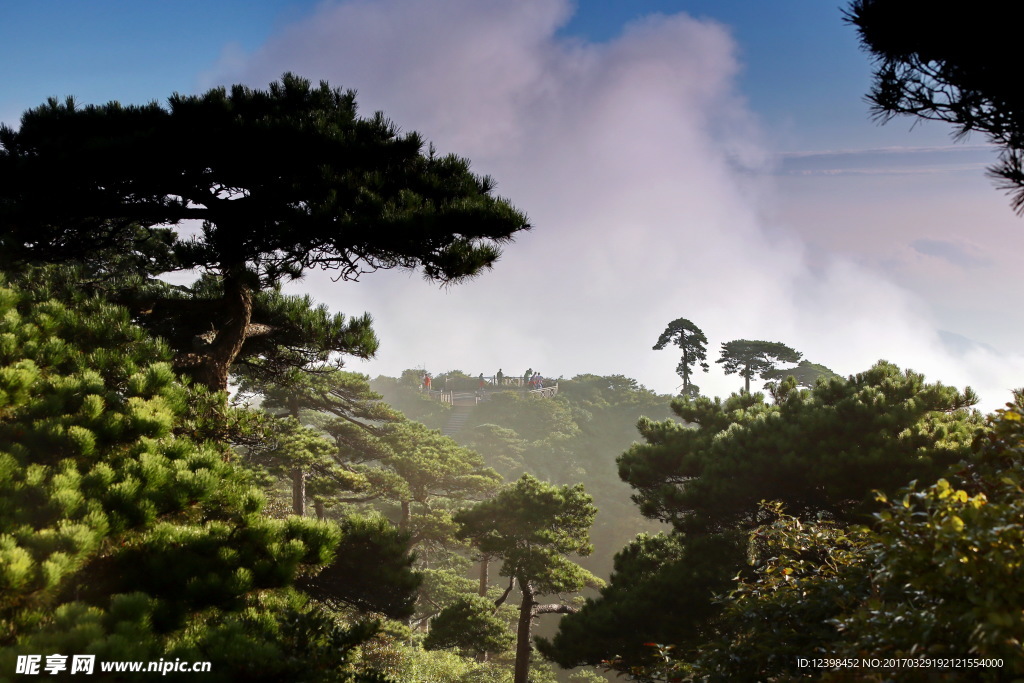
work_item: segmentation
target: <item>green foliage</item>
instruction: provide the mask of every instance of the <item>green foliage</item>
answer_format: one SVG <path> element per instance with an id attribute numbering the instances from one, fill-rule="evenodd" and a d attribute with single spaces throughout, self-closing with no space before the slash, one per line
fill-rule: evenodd
<path id="1" fill-rule="evenodd" d="M 271 439 L 276 423 L 263 412 L 251 409 L 237 395 L 228 400 L 226 392 L 213 391 L 203 385 L 189 384 L 189 397 L 186 408 L 175 423 L 174 434 L 205 442 L 222 452 L 224 457 L 230 459 L 234 457 L 236 447 L 251 450 L 261 448 Z"/>
<path id="2" fill-rule="evenodd" d="M 510 662 L 507 658 L 493 658 L 485 662 L 476 661 L 446 649 L 430 650 L 397 642 L 391 642 L 374 653 L 383 663 L 371 658 L 368 662 L 384 671 L 394 681 L 442 683 L 511 683 Z M 537 683 L 556 683 L 557 680 L 550 670 L 542 665 L 534 667 L 534 676 L 531 680 Z"/>
<path id="3" fill-rule="evenodd" d="M 873 515 L 870 526 L 846 525 L 821 517 L 803 520 L 788 514 L 778 502 L 762 504 L 765 523 L 750 532 L 748 550 L 753 573 L 738 575 L 738 586 L 722 598 L 724 610 L 687 670 L 699 680 L 787 680 L 807 674 L 797 666 L 797 658 L 820 655 L 836 658 L 924 658 L 967 657 L 1002 660 L 1002 666 L 948 672 L 948 680 L 1001 680 L 1024 673 L 1024 649 L 1021 644 L 1022 569 L 1024 452 L 1024 420 L 1019 393 L 1017 402 L 991 416 L 986 429 L 978 429 L 972 455 L 950 469 L 947 476 L 926 487 L 915 481 L 891 495 L 876 494 L 882 508 Z M 862 676 L 924 680 L 923 672 L 904 668 L 860 671 Z M 824 672 L 823 680 L 847 680 L 840 671 Z M 681 668 L 686 658 L 674 658 Z"/>
<path id="4" fill-rule="evenodd" d="M 502 560 L 501 575 L 532 582 L 539 593 L 554 593 L 578 590 L 589 583 L 598 583 L 595 577 L 565 558 L 567 554 L 588 555 L 593 549 L 589 542 L 588 532 L 597 511 L 581 485 L 555 487 L 526 474 L 497 495 L 457 514 L 454 518 L 461 528 L 460 535 L 468 539 L 482 552 Z"/>
<path id="5" fill-rule="evenodd" d="M 872 507 L 867 496 L 875 488 L 891 492 L 909 480 L 933 481 L 946 466 L 967 456 L 975 428 L 981 425 L 979 413 L 967 409 L 977 400 L 972 391 L 925 383 L 922 375 L 882 362 L 846 381 L 831 380 L 808 390 L 791 390 L 775 405 L 766 403 L 762 394 L 735 394 L 726 400 L 684 397 L 674 400 L 672 408 L 685 423 L 640 421 L 639 428 L 647 443 L 635 445 L 618 459 L 620 476 L 637 490 L 634 498 L 644 514 L 692 532 L 757 525 L 759 500 L 779 500 L 798 516 L 827 512 L 845 520 Z"/>
<path id="6" fill-rule="evenodd" d="M 524 453 L 529 445 L 514 430 L 494 424 L 478 424 L 468 429 L 464 429 L 456 436 L 459 442 L 469 448 L 485 456 L 489 463 L 493 467 L 504 477 L 519 477 L 525 470 Z"/>
<path id="7" fill-rule="evenodd" d="M 854 0 L 846 13 L 847 20 L 857 27 L 863 47 L 875 60 L 874 82 L 868 97 L 876 117 L 884 122 L 900 114 L 954 124 L 958 139 L 979 131 L 1000 149 L 1000 162 L 989 171 L 1001 187 L 1013 195 L 1013 206 L 1019 213 L 1024 207 L 1024 107 L 1010 70 L 1017 60 L 1016 27 L 1020 18 L 1017 8 L 993 1 L 972 5 L 972 12 L 940 12 L 923 0 Z"/>
<path id="8" fill-rule="evenodd" d="M 0 668 L 13 672 L 18 653 L 61 652 L 94 653 L 99 661 L 121 660 L 150 661 L 159 660 L 212 661 L 212 670 L 203 676 L 211 681 L 224 682 L 242 679 L 270 683 L 277 681 L 343 681 L 347 683 L 388 683 L 389 679 L 356 664 L 357 648 L 378 630 L 373 623 L 340 624 L 295 592 L 277 592 L 251 596 L 244 612 L 199 614 L 191 627 L 163 642 L 151 633 L 152 602 L 140 594 L 114 596 L 108 612 L 78 603 L 60 606 L 53 617 L 53 629 L 24 636 L 17 647 L 0 649 Z"/>
<path id="9" fill-rule="evenodd" d="M 477 406 L 472 413 L 466 426 L 471 427 L 484 424 L 498 424 L 513 431 L 521 438 L 528 441 L 537 441 L 559 436 L 571 437 L 578 433 L 578 429 L 567 406 L 562 402 L 526 393 L 514 391 L 502 391 L 494 394 L 486 401 Z"/>
<path id="10" fill-rule="evenodd" d="M 967 408 L 977 399 L 969 389 L 962 392 L 937 384 L 927 384 L 921 375 L 881 362 L 868 371 L 844 380 L 821 381 L 811 390 L 798 390 L 793 382 L 783 382 L 772 405 L 760 394 L 737 393 L 725 400 L 680 396 L 672 407 L 682 422 L 640 420 L 639 427 L 646 443 L 634 445 L 619 458 L 620 475 L 636 490 L 635 499 L 644 514 L 674 525 L 672 535 L 639 539 L 616 558 L 616 572 L 600 597 L 561 621 L 558 636 L 543 646 L 545 654 L 564 666 L 608 662 L 617 672 L 651 672 L 657 658 L 648 642 L 672 647 L 671 658 L 691 662 L 711 638 L 720 606 L 712 597 L 727 590 L 732 578 L 743 570 L 747 553 L 746 532 L 771 524 L 774 512 L 759 505 L 764 500 L 781 500 L 799 521 L 822 520 L 837 523 L 860 519 L 879 507 L 870 494 L 877 487 L 892 493 L 909 480 L 932 483 L 947 466 L 968 456 L 981 416 Z M 771 622 L 782 630 L 790 623 L 780 617 Z"/>
<path id="11" fill-rule="evenodd" d="M 380 345 L 373 328 L 370 314 L 348 317 L 341 313 L 331 313 L 323 303 L 318 305 L 307 295 L 284 295 L 278 285 L 254 294 L 252 320 L 236 362 L 242 365 L 237 371 L 258 379 L 262 378 L 266 381 L 287 381 L 286 377 L 294 377 L 293 369 L 321 371 L 339 353 L 365 358 L 373 357 Z M 207 338 L 220 321 L 210 320 L 205 326 Z M 210 296 L 197 290 L 199 282 L 191 288 L 193 296 Z M 222 288 L 217 288 L 209 293 L 223 295 Z M 197 340 L 194 335 L 188 341 L 194 344 Z M 180 312 L 176 317 L 176 322 L 181 323 Z M 193 325 L 205 321 L 193 319 Z M 204 337 L 199 330 L 199 339 Z M 181 338 L 181 347 L 186 340 Z"/>
<path id="12" fill-rule="evenodd" d="M 802 360 L 798 365 L 790 368 L 780 368 L 769 370 L 763 374 L 763 378 L 771 380 L 784 380 L 788 377 L 793 377 L 797 385 L 808 388 L 813 388 L 819 379 L 829 380 L 842 378 L 824 365 L 812 363 L 807 360 Z"/>
<path id="13" fill-rule="evenodd" d="M 913 483 L 890 498 L 878 494 L 885 507 L 874 515 L 873 526 L 843 529 L 829 523 L 803 524 L 772 506 L 778 521 L 754 532 L 761 562 L 754 575 L 729 595 L 722 626 L 725 637 L 706 650 L 699 663 L 702 671 L 716 676 L 761 677 L 793 672 L 796 652 L 826 651 L 839 658 L 869 651 L 876 658 L 961 657 L 1003 659 L 1006 668 L 973 671 L 974 680 L 999 680 L 1024 673 L 1024 651 L 1019 638 L 1024 627 L 1020 607 L 1024 600 L 1021 588 L 1024 505 L 1021 486 L 1024 463 L 1024 417 L 1019 406 L 1010 406 L 992 418 L 992 431 L 979 433 L 977 457 L 951 471 L 951 478 L 965 487 L 960 488 L 944 478 L 925 488 Z"/>
<path id="14" fill-rule="evenodd" d="M 725 611 L 716 624 L 719 635 L 703 646 L 697 659 L 697 669 L 715 679 L 730 678 L 757 679 L 786 671 L 797 674 L 796 659 L 815 652 L 839 657 L 836 650 L 839 633 L 834 620 L 870 593 L 869 567 L 863 562 L 863 551 L 868 542 L 864 528 L 844 526 L 824 519 L 805 522 L 784 513 L 779 502 L 764 505 L 767 523 L 750 533 L 749 560 L 756 567 L 754 580 L 742 580 L 723 602 Z M 865 650 L 871 657 L 882 656 L 875 650 Z"/>
<path id="15" fill-rule="evenodd" d="M 340 522 L 341 538 L 333 561 L 313 575 L 300 580 L 298 584 L 305 592 L 322 602 L 337 608 L 348 606 L 365 613 L 375 613 L 394 619 L 409 618 L 413 613 L 416 592 L 423 580 L 422 575 L 411 571 L 416 556 L 409 552 L 409 534 L 396 529 L 385 519 L 379 516 L 365 517 L 350 515 Z"/>
<path id="16" fill-rule="evenodd" d="M 553 399 L 507 400 L 499 410 L 491 399 L 476 406 L 467 424 L 454 438 L 482 455 L 488 464 L 510 480 L 527 473 L 555 484 L 583 483 L 600 511 L 590 533 L 597 551 L 579 561 L 596 575 L 605 576 L 611 571 L 613 550 L 620 548 L 638 533 L 654 527 L 639 514 L 629 498 L 630 490 L 618 477 L 614 459 L 636 439 L 636 420 L 643 415 L 659 419 L 670 416 L 669 397 L 648 390 L 633 379 L 622 376 L 579 375 L 569 380 L 559 379 L 559 395 Z M 529 440 L 510 428 L 514 423 L 526 433 L 540 438 Z"/>
<path id="17" fill-rule="evenodd" d="M 224 451 L 175 433 L 189 397 L 188 390 L 176 382 L 167 362 L 167 349 L 131 324 L 124 310 L 91 298 L 69 307 L 54 301 L 31 302 L 10 289 L 0 289 L 0 518 L 0 656 L 5 666 L 17 653 L 70 651 L 96 654 L 108 659 L 143 660 L 164 657 L 212 661 L 223 670 L 254 671 L 249 680 L 281 680 L 282 649 L 320 662 L 332 645 L 286 630 L 288 610 L 299 610 L 313 620 L 320 619 L 298 602 L 284 604 L 274 597 L 293 582 L 296 574 L 330 562 L 340 538 L 336 525 L 300 519 L 274 520 L 262 516 L 263 496 L 248 485 L 246 474 L 222 456 Z M 332 671 L 342 664 L 341 651 L 331 656 Z"/>
<path id="18" fill-rule="evenodd" d="M 414 543 L 434 537 L 430 528 L 443 520 L 431 518 L 431 511 L 445 515 L 444 508 L 432 507 L 433 500 L 447 498 L 463 501 L 478 499 L 495 491 L 500 484 L 501 478 L 493 469 L 486 467 L 479 454 L 461 447 L 453 440 L 420 424 L 408 421 L 389 425 L 381 437 L 394 453 L 386 462 L 387 469 L 395 474 L 392 489 L 387 492 L 388 497 L 403 503 L 402 527 L 413 530 Z M 417 512 L 421 515 L 417 520 L 412 517 Z"/>
<path id="19" fill-rule="evenodd" d="M 285 412 L 273 442 L 249 453 L 249 460 L 293 481 L 293 501 L 302 498 L 302 490 L 314 493 L 318 514 L 337 516 L 355 509 L 377 511 L 367 532 L 356 534 L 355 548 L 316 576 L 302 582 L 302 586 L 319 600 L 340 609 L 346 606 L 405 619 L 420 629 L 446 607 L 476 592 L 475 584 L 463 576 L 470 562 L 459 554 L 466 548 L 457 537 L 453 514 L 469 502 L 489 495 L 499 487 L 500 476 L 485 465 L 479 455 L 419 423 L 408 421 L 371 391 L 365 376 L 330 369 L 314 374 L 291 372 L 280 381 L 247 380 L 245 389 L 262 393 L 264 409 Z M 350 534 L 356 517 L 341 517 L 342 534 Z M 374 567 L 373 575 L 359 575 L 360 566 Z M 414 578 L 407 574 L 414 562 L 413 551 L 418 572 Z M 349 541 L 343 536 L 341 553 Z"/>
<path id="20" fill-rule="evenodd" d="M 646 643 L 655 642 L 691 644 L 698 641 L 708 621 L 718 611 L 709 598 L 714 594 L 727 590 L 731 583 L 730 568 L 739 568 L 744 556 L 736 535 L 719 535 L 689 538 L 676 534 L 641 534 L 615 556 L 613 574 L 597 599 L 589 598 L 579 612 L 564 616 L 553 639 L 538 641 L 539 651 L 562 667 L 605 664 L 620 671 L 629 670 L 632 665 L 650 662 L 651 651 Z"/>
<path id="21" fill-rule="evenodd" d="M 272 431 L 263 442 L 247 450 L 247 463 L 265 468 L 270 473 L 291 479 L 293 511 L 300 515 L 305 513 L 307 493 L 311 494 L 317 505 L 318 514 L 326 514 L 326 509 L 342 495 L 356 493 L 365 498 L 378 496 L 383 483 L 379 471 L 367 464 L 388 458 L 394 453 L 381 437 L 382 425 L 402 421 L 402 416 L 381 401 L 380 395 L 370 391 L 367 376 L 326 368 L 313 372 L 293 369 L 270 380 L 261 377 L 243 376 L 242 392 L 261 394 L 263 408 L 277 415 Z"/>
<path id="22" fill-rule="evenodd" d="M 274 440 L 266 444 L 260 455 L 260 460 L 266 460 L 277 474 L 284 474 L 297 467 L 305 470 L 312 468 L 320 475 L 331 480 L 345 490 L 357 490 L 366 488 L 368 484 L 365 478 L 356 473 L 337 465 L 334 460 L 337 449 L 334 442 L 319 431 L 302 425 L 297 419 L 289 417 L 278 420 L 275 425 Z"/>
<path id="23" fill-rule="evenodd" d="M 510 630 L 507 620 L 495 615 L 495 606 L 493 601 L 479 596 L 468 596 L 442 610 L 431 622 L 431 630 L 424 642 L 424 647 L 429 650 L 438 649 L 455 649 L 471 655 L 500 652 L 508 649 L 514 641 L 514 637 Z"/>
<path id="24" fill-rule="evenodd" d="M 399 379 L 383 376 L 379 376 L 370 382 L 371 389 L 381 394 L 385 402 L 411 420 L 419 422 L 432 429 L 443 429 L 452 411 L 452 406 L 434 399 L 421 392 L 423 370 L 410 369 L 404 371 Z"/>
<path id="25" fill-rule="evenodd" d="M 702 330 L 687 319 L 679 318 L 669 323 L 652 350 L 660 350 L 671 344 L 679 347 L 682 351 L 682 357 L 676 369 L 677 374 L 683 379 L 681 394 L 689 395 L 698 393 L 698 388 L 691 385 L 690 378 L 693 366 L 698 363 L 705 372 L 709 371 L 706 348 L 707 339 Z"/>
<path id="26" fill-rule="evenodd" d="M 349 317 L 341 313 L 331 313 L 324 304 L 317 305 L 308 295 L 284 295 L 277 282 L 267 288 L 253 293 L 249 324 L 233 362 L 233 371 L 250 381 L 287 383 L 295 381 L 295 370 L 323 371 L 332 364 L 338 363 L 336 355 L 340 353 L 365 358 L 373 357 L 379 345 L 369 314 Z M 157 280 L 141 282 L 121 278 L 115 298 L 133 312 L 135 321 L 151 332 L 167 340 L 176 353 L 175 362 L 179 368 L 188 369 L 214 347 L 218 331 L 225 327 L 224 299 L 227 295 L 224 278 L 207 273 L 190 286 L 169 286 Z"/>
<path id="27" fill-rule="evenodd" d="M 571 612 L 575 609 L 565 604 L 538 605 L 535 598 L 541 594 L 575 592 L 586 586 L 599 587 L 603 582 L 565 556 L 572 554 L 586 556 L 593 550 L 587 535 L 597 511 L 582 485 L 555 487 L 527 474 L 492 498 L 457 514 L 456 521 L 461 526 L 460 535 L 468 540 L 485 555 L 502 560 L 501 575 L 511 578 L 508 591 L 517 583 L 521 596 L 516 643 L 514 683 L 527 683 L 532 651 L 531 635 L 533 620 L 542 614 Z M 500 603 L 508 596 L 507 590 Z"/>
<path id="28" fill-rule="evenodd" d="M 263 408 L 283 412 L 294 417 L 299 417 L 299 411 L 313 411 L 327 413 L 372 431 L 372 427 L 379 423 L 401 421 L 402 415 L 383 402 L 382 396 L 371 389 L 367 376 L 332 368 L 322 368 L 312 372 L 291 371 L 275 375 L 271 380 L 243 375 L 241 383 L 242 390 L 250 389 L 259 393 L 263 398 Z"/>

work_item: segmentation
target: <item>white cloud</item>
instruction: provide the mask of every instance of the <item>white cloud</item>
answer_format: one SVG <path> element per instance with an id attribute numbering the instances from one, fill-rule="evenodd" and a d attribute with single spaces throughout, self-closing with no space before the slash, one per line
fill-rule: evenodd
<path id="1" fill-rule="evenodd" d="M 771 193 L 770 178 L 744 172 L 770 158 L 758 135 L 756 121 L 735 89 L 735 46 L 725 27 L 683 15 L 655 15 L 629 25 L 617 39 L 596 45 L 556 35 L 573 8 L 564 0 L 368 0 L 321 5 L 314 15 L 284 30 L 247 58 L 236 53 L 210 73 L 207 84 L 237 82 L 263 87 L 286 70 L 358 91 L 363 113 L 381 109 L 402 128 L 419 130 L 441 150 L 471 157 L 476 171 L 496 177 L 500 192 L 529 214 L 536 228 L 509 248 L 495 270 L 468 284 L 443 291 L 405 273 L 376 273 L 357 284 L 335 284 L 317 273 L 299 285 L 339 311 L 373 313 L 383 345 L 377 361 L 353 364 L 352 369 L 393 374 L 424 363 L 430 370 L 517 374 L 529 366 L 551 377 L 585 372 L 628 374 L 660 392 L 675 388 L 675 355 L 650 350 L 667 321 L 689 317 L 709 334 L 712 361 L 722 341 L 738 338 L 782 340 L 841 373 L 858 372 L 880 357 L 928 373 L 929 377 L 970 384 L 985 392 L 988 406 L 1000 405 L 1013 381 L 993 370 L 990 359 L 954 359 L 940 342 L 926 302 L 884 278 L 880 272 L 834 253 L 811 254 L 789 226 L 766 230 L 757 199 Z M 696 382 L 714 393 L 729 392 L 741 383 L 714 370 Z M 1013 360 L 1015 377 L 1024 377 L 1024 362 Z"/>

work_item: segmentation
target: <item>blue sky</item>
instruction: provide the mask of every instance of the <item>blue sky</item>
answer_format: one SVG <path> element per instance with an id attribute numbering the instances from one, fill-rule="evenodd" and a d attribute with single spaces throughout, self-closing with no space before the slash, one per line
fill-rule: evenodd
<path id="1" fill-rule="evenodd" d="M 1007 313 L 1001 293 L 1017 289 L 1024 244 L 1020 221 L 983 174 L 994 155 L 981 138 L 954 145 L 945 126 L 898 120 L 881 127 L 871 120 L 863 97 L 870 83 L 870 63 L 836 4 L 811 0 L 605 0 L 371 0 L 319 3 L 278 0 L 158 3 L 42 0 L 0 7 L 0 56 L 7 67 L 0 93 L 0 121 L 16 126 L 20 113 L 52 96 L 74 95 L 79 102 L 142 102 L 238 81 L 261 87 L 287 70 L 358 90 L 364 114 L 380 108 L 404 128 L 420 130 L 443 150 L 465 155 L 533 218 L 537 229 L 511 247 L 493 272 L 465 286 L 441 291 L 408 274 L 380 273 L 358 284 L 336 285 L 315 273 L 294 286 L 347 313 L 374 313 L 383 345 L 378 360 L 351 368 L 374 375 L 422 365 L 436 372 L 458 367 L 473 374 L 531 366 L 553 376 L 586 372 L 630 374 L 658 391 L 673 391 L 675 358 L 649 349 L 668 320 L 687 316 L 706 330 L 716 358 L 718 343 L 736 338 L 778 339 L 842 373 L 856 372 L 882 357 L 954 384 L 973 384 L 991 408 L 1003 402 L 1010 387 L 1024 385 L 1024 363 L 1017 346 L 1024 324 Z M 725 393 L 739 385 L 715 370 L 704 381 L 710 393 Z"/>
<path id="2" fill-rule="evenodd" d="M 0 11 L 0 56 L 9 67 L 0 96 L 0 115 L 5 122 L 49 97 L 73 95 L 82 102 L 163 100 L 172 91 L 191 92 L 201 87 L 201 75 L 228 50 L 254 51 L 278 30 L 313 13 L 319 3 L 290 0 L 138 2 L 123 0 L 37 0 L 4 4 Z M 741 91 L 768 126 L 796 149 L 826 148 L 838 138 L 852 144 L 902 144 L 909 123 L 881 129 L 869 122 L 862 98 L 871 78 L 867 57 L 858 50 L 854 31 L 843 23 L 839 4 L 809 0 L 776 0 L 769 2 L 695 0 L 591 0 L 577 3 L 576 10 L 558 34 L 598 42 L 614 39 L 628 22 L 653 14 L 685 13 L 723 23 L 736 39 L 743 69 L 738 80 Z M 940 126 L 930 126 L 928 141 L 933 144 L 947 134 Z"/>

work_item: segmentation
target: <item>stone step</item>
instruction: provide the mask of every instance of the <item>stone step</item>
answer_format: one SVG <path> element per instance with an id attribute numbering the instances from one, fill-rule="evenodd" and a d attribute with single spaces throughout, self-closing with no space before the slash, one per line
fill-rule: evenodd
<path id="1" fill-rule="evenodd" d="M 470 405 L 455 405 L 448 420 L 441 433 L 447 436 L 452 436 L 456 434 L 463 428 L 469 417 L 475 407 L 475 403 Z"/>

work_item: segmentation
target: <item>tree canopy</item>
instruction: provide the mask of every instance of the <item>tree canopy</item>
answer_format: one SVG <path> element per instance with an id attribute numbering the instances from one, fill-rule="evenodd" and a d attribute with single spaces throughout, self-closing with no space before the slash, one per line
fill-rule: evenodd
<path id="1" fill-rule="evenodd" d="M 463 536 L 471 540 L 482 552 L 503 562 L 500 573 L 518 584 L 522 597 L 517 633 L 517 649 L 514 682 L 527 683 L 533 619 L 542 614 L 571 612 L 572 607 L 562 604 L 541 605 L 536 602 L 538 595 L 578 591 L 586 585 L 599 586 L 601 581 L 565 556 L 570 555 L 588 555 L 592 550 L 588 534 L 597 511 L 581 485 L 556 487 L 542 482 L 527 474 L 494 497 L 456 515 Z"/>
<path id="2" fill-rule="evenodd" d="M 977 680 L 1001 680 L 1024 672 L 1019 635 L 1022 630 L 1020 545 L 1022 541 L 1021 463 L 1024 426 L 1019 395 L 1016 402 L 992 416 L 988 429 L 978 433 L 974 454 L 931 485 L 912 484 L 889 496 L 878 496 L 881 507 L 868 526 L 844 527 L 825 519 L 800 521 L 773 504 L 767 522 L 751 535 L 751 561 L 756 570 L 727 596 L 719 637 L 705 648 L 696 664 L 702 676 L 726 679 L 760 679 L 799 675 L 795 658 L 809 651 L 822 651 L 839 658 L 867 652 L 882 659 L 958 656 L 965 652 L 980 659 L 1001 659 L 1000 667 L 979 668 L 970 678 Z"/>
<path id="3" fill-rule="evenodd" d="M 764 379 L 781 361 L 794 363 L 800 360 L 802 354 L 788 346 L 779 342 L 773 342 L 741 339 L 723 343 L 721 349 L 721 356 L 716 362 L 722 364 L 725 374 L 738 374 L 744 378 L 746 392 L 750 392 L 750 382 L 755 374 Z"/>
<path id="4" fill-rule="evenodd" d="M 352 535 L 331 523 L 299 519 L 271 519 L 262 514 L 265 498 L 217 445 L 177 433 L 195 396 L 175 379 L 168 363 L 168 348 L 129 322 L 126 311 L 96 298 L 72 307 L 53 300 L 37 302 L 5 287 L 0 292 L 0 535 L 0 666 L 11 672 L 16 654 L 46 652 L 89 652 L 113 660 L 191 659 L 216 662 L 218 681 L 240 676 L 250 680 L 281 680 L 299 659 L 340 679 L 346 653 L 373 631 L 346 631 L 291 588 L 300 572 L 310 575 L 333 559 L 336 547 Z M 405 548 L 386 547 L 371 539 L 398 581 L 386 598 L 378 591 L 363 603 L 368 609 L 389 611 L 407 601 L 418 580 L 409 571 Z M 368 569 L 349 565 L 346 579 L 358 582 Z"/>
<path id="5" fill-rule="evenodd" d="M 858 29 L 862 45 L 875 59 L 874 83 L 868 97 L 876 116 L 884 122 L 900 114 L 952 123 L 959 138 L 977 130 L 1001 148 L 999 163 L 989 170 L 1001 187 L 1011 193 L 1013 206 L 1019 213 L 1024 211 L 1024 99 L 1013 70 L 1018 60 L 1018 28 L 1024 16 L 1017 6 L 990 0 L 971 6 L 971 11 L 938 11 L 935 5 L 924 0 L 854 0 L 846 12 L 847 20 Z"/>
<path id="6" fill-rule="evenodd" d="M 808 388 L 813 388 L 820 378 L 829 379 L 842 377 L 824 365 L 813 363 L 807 360 L 802 360 L 798 365 L 788 368 L 777 368 L 766 371 L 763 375 L 764 379 L 775 380 L 783 380 L 789 377 L 793 377 L 797 385 Z"/>
<path id="7" fill-rule="evenodd" d="M 692 387 L 690 381 L 693 366 L 699 363 L 704 372 L 709 372 L 709 366 L 706 361 L 707 355 L 706 351 L 707 339 L 702 330 L 687 319 L 679 318 L 669 323 L 654 346 L 652 350 L 661 350 L 671 344 L 679 347 L 682 351 L 682 357 L 676 369 L 677 374 L 683 379 L 681 394 L 688 395 L 696 392 L 697 387 Z"/>
<path id="8" fill-rule="evenodd" d="M 72 262 L 106 253 L 128 251 L 151 270 L 199 269 L 216 276 L 219 290 L 204 306 L 217 308 L 209 341 L 185 360 L 196 378 L 214 388 L 225 389 L 228 370 L 254 328 L 252 295 L 318 267 L 334 271 L 345 281 L 382 268 L 421 268 L 426 278 L 448 283 L 474 276 L 499 258 L 498 246 L 529 227 L 526 217 L 505 200 L 493 196 L 494 180 L 470 173 L 468 161 L 452 155 L 437 155 L 416 132 L 402 133 L 380 113 L 365 119 L 356 115 L 355 94 L 287 74 L 264 91 L 238 85 L 193 96 L 173 95 L 165 108 L 156 103 L 140 106 L 107 105 L 79 107 L 73 100 L 51 101 L 22 115 L 20 129 L 0 127 L 0 251 L 7 262 Z M 334 351 L 368 355 L 375 349 L 365 345 L 340 343 Z"/>
<path id="9" fill-rule="evenodd" d="M 872 368 L 847 380 L 832 380 L 805 391 L 790 387 L 776 406 L 766 402 L 763 394 L 735 394 L 726 400 L 682 397 L 673 401 L 673 410 L 683 422 L 641 420 L 638 426 L 645 441 L 630 448 L 618 460 L 620 476 L 636 490 L 634 498 L 644 514 L 689 530 L 714 530 L 753 523 L 760 500 L 783 500 L 795 514 L 815 514 L 821 510 L 844 518 L 863 510 L 871 489 L 892 490 L 912 479 L 933 480 L 946 466 L 966 456 L 981 416 L 969 408 L 978 398 L 969 388 L 962 392 L 940 384 L 926 383 L 922 375 L 881 361 Z"/>
<path id="10" fill-rule="evenodd" d="M 713 597 L 727 590 L 733 577 L 744 570 L 747 534 L 767 521 L 761 501 L 778 500 L 802 521 L 822 517 L 844 523 L 865 519 L 878 505 L 871 495 L 876 488 L 891 493 L 912 479 L 931 484 L 949 465 L 968 456 L 981 417 L 969 407 L 977 400 L 973 392 L 925 382 L 922 375 L 882 362 L 852 378 L 822 381 L 809 390 L 797 389 L 793 381 L 783 381 L 773 405 L 761 394 L 738 393 L 725 400 L 682 396 L 671 405 L 679 420 L 638 421 L 644 443 L 635 444 L 618 458 L 620 477 L 634 488 L 634 500 L 644 515 L 673 525 L 672 533 L 638 538 L 616 557 L 615 573 L 600 597 L 561 621 L 559 633 L 543 650 L 562 665 L 595 664 L 619 655 L 613 666 L 623 672 L 648 661 L 653 653 L 643 643 L 671 644 L 684 659 L 698 654 L 720 608 Z M 667 609 L 671 617 L 650 616 L 657 609 Z"/>

